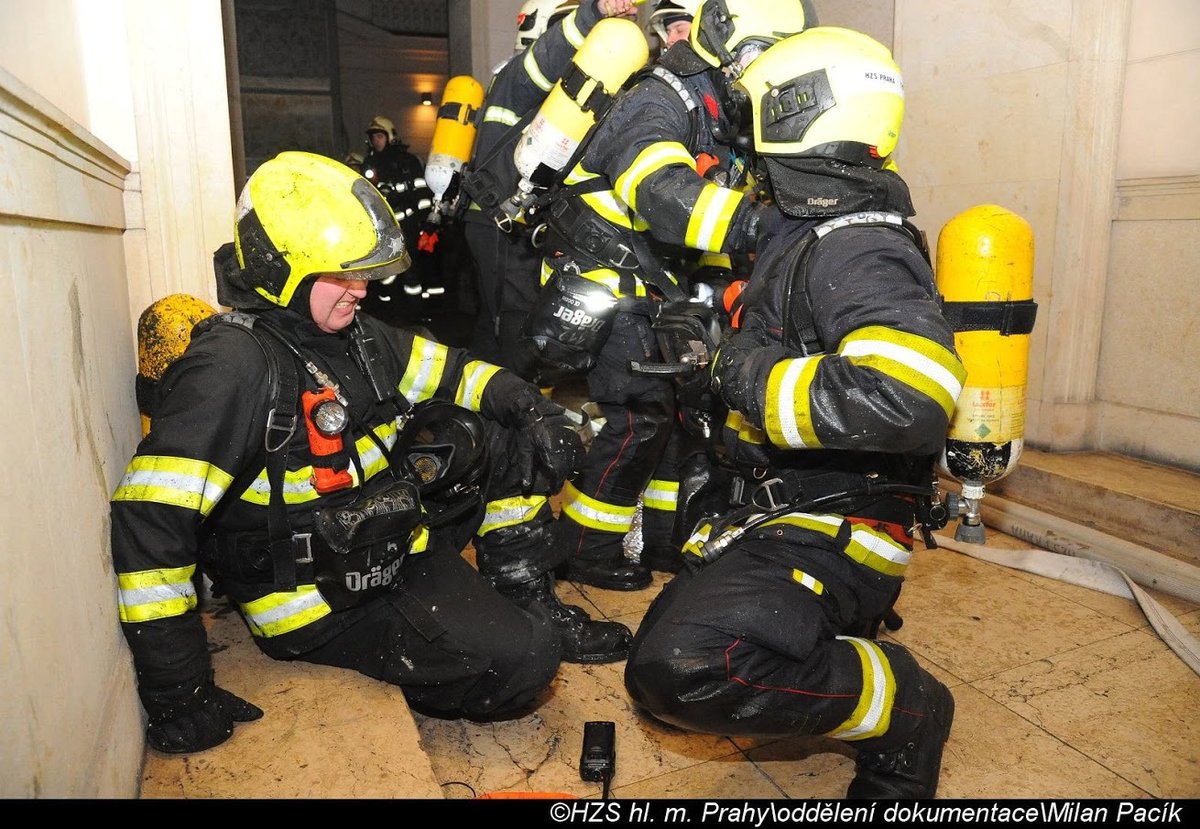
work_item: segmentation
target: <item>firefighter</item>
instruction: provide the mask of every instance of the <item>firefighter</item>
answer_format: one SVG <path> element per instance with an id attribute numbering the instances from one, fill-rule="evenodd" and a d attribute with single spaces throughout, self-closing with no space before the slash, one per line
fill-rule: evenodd
<path id="1" fill-rule="evenodd" d="M 586 0 L 572 3 L 559 0 L 529 0 L 520 10 L 515 55 L 494 73 L 482 106 L 479 128 L 464 189 L 470 199 L 464 214 L 464 234 L 478 270 L 479 311 L 470 347 L 477 355 L 530 377 L 533 371 L 515 344 L 521 323 L 537 294 L 541 255 L 531 244 L 527 227 L 519 220 L 511 232 L 501 230 L 485 206 L 512 195 L 520 178 L 512 156 L 521 132 L 521 124 L 539 107 L 595 24 L 604 17 L 636 15 L 632 0 Z"/>
<path id="2" fill-rule="evenodd" d="M 331 158 L 287 151 L 257 168 L 238 201 L 234 242 L 217 251 L 218 299 L 239 311 L 207 319 L 157 383 L 150 402 L 151 426 L 111 499 L 112 550 L 118 582 L 120 619 L 133 656 L 152 747 L 167 752 L 199 751 L 228 739 L 234 722 L 257 718 L 262 711 L 216 685 L 196 600 L 200 571 L 237 606 L 259 648 L 269 656 L 348 668 L 400 686 L 414 709 L 438 717 L 496 718 L 521 711 L 549 683 L 561 659 L 600 663 L 624 658 L 630 631 L 616 623 L 590 621 L 582 610 L 562 605 L 555 596 L 546 540 L 552 515 L 547 500 L 577 463 L 583 447 L 562 409 L 512 373 L 356 312 L 370 281 L 397 274 L 409 264 L 403 237 L 383 198 L 366 180 Z M 473 535 L 481 577 L 459 554 Z M 455 468 L 464 479 L 445 478 Z"/>
<path id="3" fill-rule="evenodd" d="M 548 226 L 541 292 L 526 321 L 522 337 L 539 362 L 538 383 L 544 385 L 569 372 L 585 371 L 590 400 L 598 405 L 605 423 L 592 442 L 581 475 L 565 488 L 556 536 L 569 552 L 565 577 L 608 589 L 637 591 L 651 584 L 649 567 L 624 555 L 624 541 L 634 522 L 638 501 L 664 451 L 676 417 L 675 390 L 669 379 L 630 373 L 630 363 L 660 360 L 651 324 L 657 302 L 685 296 L 689 288 L 664 269 L 650 241 L 714 253 L 749 250 L 754 244 L 758 207 L 738 188 L 741 160 L 731 149 L 735 121 L 729 84 L 769 43 L 805 27 L 805 10 L 800 0 L 766 3 L 749 0 L 706 0 L 699 7 L 689 41 L 675 44 L 619 98 L 591 134 L 580 160 L 567 174 L 547 210 Z"/>
<path id="4" fill-rule="evenodd" d="M 847 794 L 856 798 L 929 798 L 936 793 L 943 747 L 953 720 L 953 695 L 900 645 L 877 638 L 879 620 L 891 611 L 912 552 L 912 528 L 940 526 L 928 509 L 934 491 L 933 458 L 940 452 L 965 374 L 940 307 L 922 237 L 906 220 L 914 213 L 907 186 L 889 167 L 903 120 L 901 72 L 885 47 L 860 32 L 817 26 L 769 48 L 736 84 L 752 106 L 755 150 L 763 160 L 775 205 L 765 217 L 739 330 L 722 343 L 711 366 L 711 383 L 730 411 L 725 440 L 736 468 L 725 514 L 700 520 L 686 547 L 689 565 L 665 587 L 638 629 L 624 679 L 634 701 L 661 720 L 693 730 L 728 735 L 824 735 L 857 745 L 857 772 Z"/>
<path id="5" fill-rule="evenodd" d="M 392 120 L 377 114 L 366 128 L 366 153 L 361 162 L 360 172 L 379 189 L 397 217 L 409 251 L 415 251 L 420 229 L 433 205 L 432 192 L 425 179 L 424 163 L 398 136 Z M 423 254 L 414 254 L 409 269 L 397 280 L 402 284 L 394 286 L 397 279 L 373 283 L 363 306 L 374 315 L 391 321 L 407 303 L 401 302 L 403 295 L 418 297 L 429 292 L 435 279 L 431 258 Z"/>
<path id="6" fill-rule="evenodd" d="M 664 51 L 678 42 L 688 40 L 696 8 L 699 4 L 699 0 L 680 0 L 676 2 L 669 0 L 658 0 L 649 18 L 649 32 L 657 38 L 660 51 Z"/>

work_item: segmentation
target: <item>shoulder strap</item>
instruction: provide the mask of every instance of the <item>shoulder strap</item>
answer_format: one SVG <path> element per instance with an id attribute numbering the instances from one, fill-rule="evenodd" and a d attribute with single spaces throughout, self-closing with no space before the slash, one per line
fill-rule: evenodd
<path id="1" fill-rule="evenodd" d="M 835 230 L 855 226 L 876 226 L 889 227 L 904 233 L 912 239 L 928 263 L 929 256 L 923 233 L 900 215 L 877 211 L 867 211 L 840 216 L 822 223 L 808 231 L 802 241 L 803 247 L 798 263 L 789 276 L 789 284 L 784 292 L 783 327 L 783 343 L 785 347 L 798 348 L 807 356 L 825 350 L 816 332 L 808 286 L 812 255 L 819 242 Z"/>
<path id="2" fill-rule="evenodd" d="M 259 319 L 254 315 L 241 312 L 227 312 L 209 317 L 196 326 L 195 333 L 199 334 L 216 324 L 228 324 L 246 332 L 259 346 L 267 363 L 271 405 L 267 417 L 262 454 L 270 488 L 268 507 L 268 542 L 274 570 L 276 591 L 289 593 L 297 588 L 297 561 L 311 560 L 311 551 L 305 548 L 298 557 L 284 500 L 283 485 L 289 442 L 296 428 L 300 394 L 298 373 L 292 356 L 278 339 L 280 335 L 265 324 L 255 326 Z M 252 460 L 230 486 L 228 492 L 241 493 L 257 475 L 258 463 Z"/>
<path id="3" fill-rule="evenodd" d="M 701 114 L 700 105 L 680 77 L 661 65 L 656 65 L 645 76 L 657 78 L 675 91 L 685 105 L 689 119 L 689 133 L 686 145 L 689 151 L 694 153 L 699 135 Z"/>

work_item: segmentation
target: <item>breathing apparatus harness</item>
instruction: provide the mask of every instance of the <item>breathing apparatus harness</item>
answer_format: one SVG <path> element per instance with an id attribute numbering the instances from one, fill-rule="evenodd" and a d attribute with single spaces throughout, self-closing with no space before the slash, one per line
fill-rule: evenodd
<path id="1" fill-rule="evenodd" d="M 396 408 L 398 436 L 392 451 L 367 425 L 359 423 L 334 376 L 302 353 L 284 332 L 260 315 L 233 311 L 209 317 L 196 327 L 196 336 L 221 323 L 249 334 L 261 350 L 267 365 L 269 406 L 260 465 L 252 460 L 228 489 L 232 492 L 243 492 L 265 466 L 270 492 L 267 508 L 267 545 L 276 593 L 296 590 L 301 566 L 309 567 L 325 601 L 335 610 L 347 609 L 393 586 L 399 581 L 401 564 L 409 551 L 411 534 L 421 525 L 430 528 L 443 525 L 478 505 L 477 477 L 467 481 L 451 481 L 450 469 L 462 475 L 464 462 L 475 468 L 482 465 L 482 423 L 474 413 L 452 406 L 436 409 L 422 404 L 415 408 L 383 381 L 383 352 L 356 318 L 349 331 L 349 353 L 371 387 L 376 403 L 388 403 Z M 328 495 L 353 486 L 354 480 L 347 467 L 352 462 L 364 492 L 347 505 L 314 510 L 312 531 L 294 533 L 284 499 L 284 482 L 289 444 L 302 416 L 305 422 L 313 464 L 313 485 L 319 494 Z M 387 464 L 390 481 L 369 486 L 356 454 L 347 450 L 343 442 L 352 424 L 375 444 Z M 417 446 L 416 441 L 431 421 L 466 420 L 462 430 L 469 437 L 455 445 Z M 217 557 L 238 556 L 240 543 L 262 544 L 261 533 L 227 534 L 212 539 Z M 423 507 L 422 494 L 432 490 L 444 507 L 432 515 Z M 301 391 L 298 366 L 313 376 L 321 391 Z M 466 447 L 462 458 L 455 464 L 455 450 Z"/>
<path id="2" fill-rule="evenodd" d="M 928 469 L 929 484 L 889 480 L 886 473 L 838 471 L 805 475 L 799 470 L 786 470 L 769 478 L 766 468 L 750 470 L 749 475 L 734 473 L 729 501 L 738 509 L 720 517 L 720 526 L 712 525 L 702 539 L 693 531 L 692 556 L 685 557 L 697 566 L 717 560 L 733 542 L 767 522 L 785 515 L 887 495 L 901 496 L 913 503 L 916 521 L 911 531 L 919 531 L 927 548 L 937 547 L 932 532 L 944 528 L 949 516 L 941 501 L 937 478 L 933 471 L 933 457 L 904 459 L 910 469 L 900 471 L 902 477 L 914 482 Z M 807 356 L 824 350 L 816 332 L 808 286 L 812 255 L 818 243 L 833 231 L 848 227 L 879 226 L 893 229 L 911 239 L 928 264 L 929 256 L 923 233 L 899 214 L 871 211 L 840 216 L 810 228 L 798 244 L 797 266 L 790 269 L 783 287 L 782 344 Z M 713 519 L 700 519 L 698 526 Z M 770 290 L 765 283 L 761 290 Z"/>

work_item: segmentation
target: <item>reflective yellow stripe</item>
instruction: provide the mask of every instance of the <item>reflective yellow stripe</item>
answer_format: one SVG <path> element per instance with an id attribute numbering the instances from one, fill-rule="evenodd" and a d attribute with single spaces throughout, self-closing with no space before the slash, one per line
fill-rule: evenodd
<path id="1" fill-rule="evenodd" d="M 481 407 L 481 399 L 489 381 L 500 370 L 499 366 L 481 361 L 469 361 L 463 370 L 456 394 L 455 403 L 474 412 L 479 412 Z"/>
<path id="2" fill-rule="evenodd" d="M 731 258 L 728 254 L 720 253 L 706 252 L 701 254 L 698 260 L 699 267 L 715 267 L 727 269 L 732 269 L 732 262 Z"/>
<path id="3" fill-rule="evenodd" d="M 821 581 L 798 569 L 793 569 L 792 574 L 792 579 L 818 595 L 822 595 L 824 591 L 824 587 Z"/>
<path id="4" fill-rule="evenodd" d="M 541 264 L 540 281 L 541 286 L 545 286 L 554 273 L 554 269 L 547 260 L 543 259 Z"/>
<path id="5" fill-rule="evenodd" d="M 554 83 L 548 79 L 541 70 L 536 61 L 533 49 L 526 49 L 523 65 L 526 73 L 532 82 L 539 88 L 546 92 L 550 91 Z"/>
<path id="6" fill-rule="evenodd" d="M 563 25 L 563 32 L 567 40 L 578 50 L 582 45 L 584 40 L 584 36 L 579 29 L 576 22 L 576 11 L 572 10 L 564 20 Z"/>
<path id="7" fill-rule="evenodd" d="M 863 673 L 863 690 L 858 704 L 852 714 L 840 725 L 827 734 L 843 740 L 859 740 L 880 736 L 888 731 L 895 694 L 895 680 L 890 664 L 881 648 L 870 640 L 852 637 L 837 636 L 837 639 L 847 642 L 855 648 L 861 661 Z"/>
<path id="8" fill-rule="evenodd" d="M 607 503 L 587 496 L 577 490 L 569 481 L 563 490 L 562 503 L 562 512 L 583 526 L 602 531 L 620 533 L 628 532 L 631 527 L 637 506 L 624 506 Z"/>
<path id="9" fill-rule="evenodd" d="M 409 552 L 414 554 L 423 552 L 427 550 L 430 537 L 429 529 L 423 525 L 419 525 L 414 532 L 410 543 Z"/>
<path id="10" fill-rule="evenodd" d="M 812 422 L 809 392 L 813 377 L 824 354 L 802 358 L 782 360 L 773 367 L 769 376 L 764 411 L 765 431 L 773 444 L 793 448 L 820 448 L 821 444 L 815 433 Z"/>
<path id="11" fill-rule="evenodd" d="M 519 496 L 491 501 L 486 504 L 484 518 L 476 534 L 481 537 L 491 531 L 528 522 L 534 519 L 541 507 L 548 503 L 547 497 L 540 495 Z"/>
<path id="12" fill-rule="evenodd" d="M 603 286 L 615 297 L 619 298 L 628 296 L 628 294 L 621 292 L 620 287 L 621 276 L 616 270 L 608 269 L 596 269 L 594 270 L 580 272 L 579 276 L 583 278 Z M 643 297 L 647 295 L 646 285 L 640 280 L 635 280 L 634 296 Z"/>
<path id="13" fill-rule="evenodd" d="M 845 551 L 851 558 L 875 571 L 892 576 L 900 576 L 904 574 L 911 559 L 911 552 L 886 534 L 861 524 L 854 524 L 849 545 Z"/>
<path id="14" fill-rule="evenodd" d="M 572 185 L 597 178 L 599 174 L 589 172 L 580 164 L 576 164 L 564 179 L 564 185 Z"/>
<path id="15" fill-rule="evenodd" d="M 313 466 L 308 465 L 296 470 L 285 470 L 282 488 L 284 504 L 304 504 L 322 497 L 313 486 L 314 471 Z M 387 458 L 371 438 L 365 435 L 355 440 L 355 448 L 368 481 L 388 467 Z M 243 501 L 260 506 L 269 505 L 271 489 L 265 467 L 240 496 Z M 390 449 L 397 441 L 399 418 L 375 427 L 373 431 L 386 448 Z M 351 488 L 363 485 L 357 470 L 352 463 L 347 470 L 351 477 Z"/>
<path id="16" fill-rule="evenodd" d="M 702 557 L 701 545 L 707 542 L 711 535 L 713 528 L 711 523 L 703 523 L 692 534 L 683 545 L 682 550 L 684 553 Z"/>
<path id="17" fill-rule="evenodd" d="M 499 123 L 508 126 L 513 126 L 520 120 L 519 116 L 513 111 L 509 109 L 497 106 L 489 106 L 484 113 L 483 122 L 490 122 Z"/>
<path id="18" fill-rule="evenodd" d="M 405 372 L 398 385 L 399 390 L 411 404 L 429 399 L 434 395 L 443 375 L 448 354 L 448 350 L 445 346 L 418 336 L 414 336 L 412 350 Z"/>
<path id="19" fill-rule="evenodd" d="M 367 481 L 388 467 L 387 459 L 377 443 L 368 436 L 364 436 L 355 441 L 355 446 Z M 395 445 L 398 435 L 399 423 L 398 419 L 377 426 L 372 430 L 384 447 L 390 449 Z M 352 476 L 357 476 L 352 464 L 351 471 Z"/>
<path id="20" fill-rule="evenodd" d="M 966 377 L 965 367 L 952 352 L 939 344 L 926 338 L 882 326 L 871 326 L 853 332 L 844 338 L 837 352 L 855 365 L 869 367 L 897 380 L 936 401 L 948 417 L 952 414 Z"/>
<path id="21" fill-rule="evenodd" d="M 124 622 L 142 622 L 181 615 L 197 606 L 197 597 L 192 579 L 196 569 L 195 564 L 184 567 L 158 570 L 149 570 L 118 574 L 119 619 Z"/>
<path id="22" fill-rule="evenodd" d="M 268 638 L 294 631 L 327 615 L 333 611 L 313 584 L 300 585 L 295 592 L 272 593 L 241 605 L 251 633 L 255 636 Z"/>
<path id="23" fill-rule="evenodd" d="M 581 199 L 590 209 L 608 222 L 624 228 L 632 229 L 632 221 L 627 207 L 619 201 L 611 190 L 605 190 L 582 194 Z"/>
<path id="24" fill-rule="evenodd" d="M 756 445 L 762 445 L 766 439 L 765 433 L 746 420 L 743 414 L 735 410 L 729 410 L 724 427 L 736 432 L 738 440 Z"/>
<path id="25" fill-rule="evenodd" d="M 206 517 L 221 499 L 234 478 L 211 463 L 179 457 L 144 455 L 134 457 L 130 462 L 123 478 L 112 496 L 112 501 L 135 501 L 165 504 L 193 510 Z"/>
<path id="26" fill-rule="evenodd" d="M 709 251 L 719 251 L 723 245 L 732 216 L 744 196 L 739 192 L 708 183 L 701 192 L 693 209 L 685 235 L 685 246 L 700 250 Z"/>
<path id="27" fill-rule="evenodd" d="M 760 526 L 764 527 L 782 524 L 793 526 L 803 529 L 817 532 L 830 537 L 836 537 L 844 519 L 840 516 L 825 514 L 814 514 L 795 512 L 765 522 Z"/>
<path id="28" fill-rule="evenodd" d="M 653 479 L 648 483 L 643 495 L 643 503 L 646 508 L 667 511 L 674 511 L 677 505 L 679 485 L 678 481 L 659 480 Z"/>
<path id="29" fill-rule="evenodd" d="M 313 485 L 314 468 L 310 465 L 296 470 L 285 470 L 282 488 L 284 504 L 303 504 L 320 498 Z M 241 500 L 260 506 L 269 505 L 271 489 L 265 467 L 241 495 Z M 356 471 L 352 465 L 348 468 L 352 478 L 352 486 L 359 484 Z"/>
<path id="30" fill-rule="evenodd" d="M 695 170 L 696 166 L 695 160 L 683 145 L 676 142 L 656 142 L 643 149 L 625 172 L 618 176 L 614 183 L 614 191 L 618 197 L 633 209 L 637 210 L 637 187 L 651 174 L 673 164 L 681 164 Z"/>

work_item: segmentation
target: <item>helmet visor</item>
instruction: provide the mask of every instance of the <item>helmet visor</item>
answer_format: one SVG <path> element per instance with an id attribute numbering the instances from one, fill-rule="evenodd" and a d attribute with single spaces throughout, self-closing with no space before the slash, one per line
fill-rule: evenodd
<path id="1" fill-rule="evenodd" d="M 352 278 L 368 280 L 384 279 L 407 270 L 412 262 L 400 228 L 392 212 L 375 187 L 365 179 L 359 178 L 352 184 L 351 191 L 363 205 L 377 233 L 377 242 L 373 249 L 361 258 L 341 263 L 341 268 Z"/>

